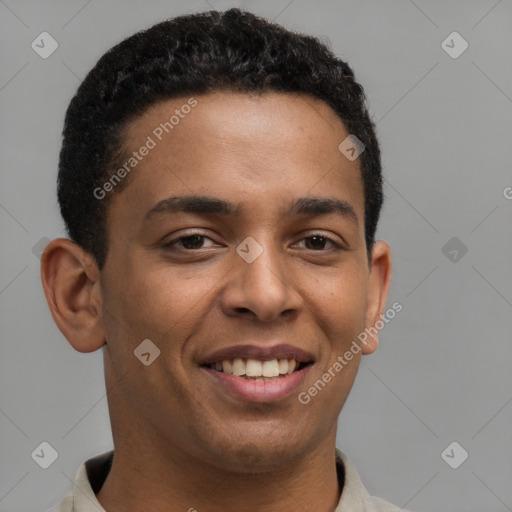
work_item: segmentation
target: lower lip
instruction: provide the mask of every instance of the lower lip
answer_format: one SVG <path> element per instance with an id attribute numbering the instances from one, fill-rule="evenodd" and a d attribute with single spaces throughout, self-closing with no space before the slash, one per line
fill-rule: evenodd
<path id="1" fill-rule="evenodd" d="M 253 381 L 237 376 L 214 370 L 210 368 L 202 367 L 201 369 L 205 371 L 219 384 L 232 395 L 241 400 L 252 402 L 276 402 L 287 398 L 296 392 L 303 382 L 312 365 L 308 365 L 302 369 L 293 373 L 271 381 Z"/>

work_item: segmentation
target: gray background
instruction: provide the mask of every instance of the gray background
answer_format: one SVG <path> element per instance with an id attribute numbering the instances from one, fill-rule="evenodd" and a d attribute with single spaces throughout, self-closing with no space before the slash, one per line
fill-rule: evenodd
<path id="1" fill-rule="evenodd" d="M 399 300 L 404 310 L 382 330 L 380 349 L 364 359 L 358 379 L 340 418 L 338 446 L 352 459 L 371 493 L 418 512 L 494 512 L 512 510 L 512 389 L 510 320 L 512 311 L 512 199 L 512 143 L 512 4 L 510 0 L 453 1 L 385 0 L 224 2 L 220 1 L 26 1 L 0 0 L 0 53 L 1 163 L 0 218 L 2 238 L 0 281 L 1 346 L 0 371 L 0 512 L 34 512 L 48 509 L 70 491 L 79 465 L 87 458 L 112 448 L 104 382 L 101 350 L 91 354 L 76 353 L 53 324 L 40 284 L 37 244 L 63 234 L 56 199 L 55 182 L 64 112 L 81 79 L 108 48 L 127 36 L 158 21 L 182 13 L 240 6 L 291 28 L 323 37 L 340 57 L 347 59 L 366 89 L 382 146 L 386 200 L 378 236 L 390 242 L 394 257 L 394 275 L 388 306 Z M 50 442 L 60 456 L 47 470 L 40 468 L 30 455 L 42 441 Z M 44 60 L 31 47 L 31 42 L 45 30 L 60 44 L 56 52 Z M 440 455 L 455 440 L 470 454 L 458 469 L 452 469 Z M 455 60 L 440 45 L 455 30 L 469 43 L 469 48 Z M 457 246 L 442 247 L 455 236 Z M 453 460 L 460 456 L 459 448 L 450 454 Z M 469 251 L 460 259 L 462 243 Z M 448 41 L 457 51 L 460 43 Z"/>

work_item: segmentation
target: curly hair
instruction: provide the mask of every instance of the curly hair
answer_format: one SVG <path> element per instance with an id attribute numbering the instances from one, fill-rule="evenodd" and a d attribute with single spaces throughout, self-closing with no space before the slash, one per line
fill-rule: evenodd
<path id="1" fill-rule="evenodd" d="M 114 192 L 101 201 L 92 192 L 103 184 L 123 160 L 123 129 L 152 105 L 160 101 L 186 95 L 198 95 L 216 91 L 229 91 L 245 93 L 282 92 L 304 94 L 324 101 L 339 116 L 347 130 L 363 142 L 365 149 L 359 158 L 364 194 L 365 240 L 369 259 L 383 200 L 380 152 L 374 125 L 367 112 L 364 89 L 355 80 L 353 70 L 317 38 L 293 32 L 246 11 L 231 9 L 224 12 L 212 11 L 172 18 L 134 34 L 113 47 L 102 56 L 80 85 L 66 112 L 57 183 L 59 205 L 69 238 L 93 255 L 100 269 L 104 266 L 108 249 L 106 218 L 109 204 Z M 128 175 L 114 190 L 120 192 L 129 182 Z"/>

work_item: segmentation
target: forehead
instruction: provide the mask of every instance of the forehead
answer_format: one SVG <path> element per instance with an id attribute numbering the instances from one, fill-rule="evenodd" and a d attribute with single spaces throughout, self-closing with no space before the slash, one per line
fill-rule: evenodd
<path id="1" fill-rule="evenodd" d="M 216 92 L 205 95 L 179 97 L 156 103 L 128 125 L 123 136 L 128 155 L 146 146 L 150 148 L 131 171 L 130 182 L 127 189 L 114 197 L 114 203 L 129 201 L 135 206 L 140 206 L 139 215 L 143 217 L 155 204 L 169 196 L 200 193 L 223 198 L 235 198 L 260 206 L 265 202 L 266 207 L 310 194 L 316 196 L 335 196 L 351 203 L 362 217 L 364 202 L 359 160 L 349 161 L 337 147 L 349 134 L 341 120 L 327 104 L 309 96 L 280 93 L 248 94 L 225 92 Z"/>
<path id="2" fill-rule="evenodd" d="M 206 95 L 188 96 L 162 101 L 152 105 L 144 113 L 129 124 L 123 135 L 127 149 L 135 149 L 149 136 L 156 142 L 156 151 L 152 151 L 153 156 L 163 152 L 164 148 L 177 149 L 181 146 L 195 145 L 195 153 L 168 152 L 166 156 L 177 160 L 202 154 L 206 151 L 239 150 L 245 153 L 279 151 L 282 159 L 299 156 L 307 162 L 329 163 L 340 157 L 339 144 L 349 134 L 339 116 L 324 102 L 312 97 L 296 94 L 267 92 L 260 94 L 249 94 L 229 92 L 214 92 Z M 276 153 L 269 154 L 269 159 L 274 158 Z"/>

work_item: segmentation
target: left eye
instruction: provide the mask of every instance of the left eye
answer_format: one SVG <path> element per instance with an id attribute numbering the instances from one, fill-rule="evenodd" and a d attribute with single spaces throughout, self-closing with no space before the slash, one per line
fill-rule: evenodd
<path id="1" fill-rule="evenodd" d="M 308 237 L 304 238 L 299 242 L 306 241 L 306 249 L 311 249 L 313 250 L 318 249 L 322 249 L 325 243 L 330 243 L 336 248 L 341 247 L 330 238 L 325 236 L 319 235 L 313 235 Z M 309 241 L 312 247 L 307 247 L 307 241 Z"/>
<path id="2" fill-rule="evenodd" d="M 165 245 L 165 247 L 173 247 L 181 243 L 181 248 L 188 250 L 200 249 L 203 248 L 202 245 L 204 239 L 212 240 L 204 235 L 198 234 L 194 234 L 182 237 L 181 237 L 174 240 Z"/>

